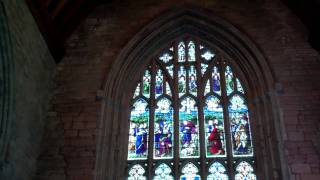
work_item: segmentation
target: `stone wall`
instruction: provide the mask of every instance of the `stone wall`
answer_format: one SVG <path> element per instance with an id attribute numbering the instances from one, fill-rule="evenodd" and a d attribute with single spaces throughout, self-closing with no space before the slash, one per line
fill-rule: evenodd
<path id="1" fill-rule="evenodd" d="M 96 97 L 99 90 L 103 89 L 104 82 L 112 65 L 118 54 L 128 41 L 141 29 L 152 20 L 168 9 L 185 6 L 206 8 L 230 22 L 248 35 L 264 53 L 274 71 L 278 86 L 281 90 L 279 94 L 280 111 L 282 122 L 279 122 L 284 130 L 283 139 L 285 146 L 285 153 L 290 173 L 290 179 L 296 180 L 313 179 L 320 179 L 319 143 L 320 133 L 320 122 L 319 118 L 320 106 L 320 58 L 318 53 L 311 48 L 307 42 L 307 34 L 303 25 L 286 7 L 276 0 L 251 2 L 247 1 L 234 1 L 228 0 L 224 1 L 188 0 L 182 1 L 174 0 L 154 1 L 149 0 L 133 1 L 125 0 L 120 2 L 115 2 L 98 7 L 82 24 L 67 42 L 67 54 L 57 68 L 56 87 L 49 118 L 50 123 L 48 127 L 45 143 L 47 147 L 40 158 L 38 175 L 39 179 L 49 179 L 88 180 L 94 178 L 94 169 L 97 129 L 97 123 L 101 110 L 101 103 Z"/>
<path id="2" fill-rule="evenodd" d="M 8 148 L 5 155 L 5 161 L 1 162 L 0 179 L 7 180 L 25 180 L 34 179 L 36 168 L 37 159 L 40 153 L 40 144 L 44 130 L 44 126 L 46 121 L 47 112 L 52 89 L 52 81 L 55 70 L 55 63 L 48 50 L 45 42 L 42 37 L 34 20 L 24 0 L 2 0 L 1 2 L 4 6 L 5 13 L 7 18 L 7 22 L 0 22 L 8 24 L 11 46 L 7 47 L 12 53 L 10 61 L 12 69 L 10 73 L 10 78 L 14 93 L 13 112 L 14 117 L 8 129 L 10 135 Z"/>

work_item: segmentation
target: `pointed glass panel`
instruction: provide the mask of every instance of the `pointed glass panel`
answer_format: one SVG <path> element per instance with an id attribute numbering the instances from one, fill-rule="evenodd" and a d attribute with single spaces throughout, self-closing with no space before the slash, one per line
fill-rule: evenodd
<path id="1" fill-rule="evenodd" d="M 133 108 L 131 112 L 130 119 L 129 141 L 128 148 L 128 160 L 141 159 L 146 159 L 147 157 L 148 140 L 149 120 L 149 113 L 148 104 L 145 100 L 141 99 L 139 99 L 133 104 Z"/>
<path id="2" fill-rule="evenodd" d="M 146 180 L 146 177 L 144 176 L 145 170 L 141 165 L 137 164 L 133 166 L 129 171 L 129 175 L 128 180 Z"/>
<path id="3" fill-rule="evenodd" d="M 234 84 L 233 77 L 234 77 L 231 69 L 230 66 L 227 66 L 225 72 L 226 87 L 227 95 L 230 95 L 234 90 Z"/>
<path id="4" fill-rule="evenodd" d="M 140 84 L 139 82 L 135 90 L 133 98 L 135 98 L 139 96 L 140 94 Z"/>
<path id="5" fill-rule="evenodd" d="M 204 108 L 205 131 L 206 153 L 206 157 L 222 157 L 226 156 L 225 134 L 224 126 L 223 109 L 219 99 L 217 97 L 213 96 L 209 96 L 206 100 L 206 105 Z"/>
<path id="6" fill-rule="evenodd" d="M 159 68 L 156 73 L 156 77 L 155 90 L 155 96 L 157 97 L 161 95 L 162 95 L 163 91 L 163 74 L 161 70 Z"/>
<path id="7" fill-rule="evenodd" d="M 210 82 L 208 79 L 206 82 L 205 88 L 204 95 L 208 95 L 206 94 L 210 93 Z"/>
<path id="8" fill-rule="evenodd" d="M 208 66 L 207 64 L 201 63 L 201 72 L 203 76 L 207 70 Z"/>
<path id="9" fill-rule="evenodd" d="M 214 162 L 209 168 L 209 172 L 210 174 L 207 178 L 207 180 L 227 180 L 229 179 L 227 174 L 226 169 L 222 164 L 218 162 Z"/>
<path id="10" fill-rule="evenodd" d="M 256 180 L 257 178 L 255 174 L 254 175 L 254 170 L 252 166 L 248 163 L 244 161 L 240 162 L 236 168 L 236 172 L 237 172 L 235 176 L 235 180 Z"/>
<path id="11" fill-rule="evenodd" d="M 221 95 L 221 91 L 220 80 L 220 74 L 217 67 L 215 67 L 213 68 L 212 77 L 213 91 L 219 95 Z"/>
<path id="12" fill-rule="evenodd" d="M 190 41 L 188 45 L 188 61 L 191 62 L 195 62 L 196 61 L 195 50 L 195 45 L 193 41 Z"/>
<path id="13" fill-rule="evenodd" d="M 237 91 L 243 94 L 244 94 L 244 91 L 240 81 L 237 77 L 236 79 L 237 85 Z"/>
<path id="14" fill-rule="evenodd" d="M 178 73 L 178 78 L 179 76 L 178 83 L 178 89 L 179 97 L 180 97 L 186 93 L 186 71 L 184 67 L 185 66 L 180 66 Z"/>
<path id="15" fill-rule="evenodd" d="M 170 96 L 172 96 L 171 88 L 170 87 L 168 82 L 166 82 L 166 94 Z"/>
<path id="16" fill-rule="evenodd" d="M 180 178 L 180 180 L 199 180 L 201 179 L 200 175 L 198 175 L 199 170 L 198 169 L 193 163 L 190 162 L 186 164 L 182 169 L 182 174 Z"/>
<path id="17" fill-rule="evenodd" d="M 181 104 L 182 106 L 179 111 L 179 121 L 180 137 L 179 142 L 180 140 L 180 157 L 182 158 L 199 157 L 200 153 L 199 152 L 199 132 L 198 113 L 198 109 L 197 109 L 195 100 L 189 97 L 187 97 L 182 100 Z"/>
<path id="18" fill-rule="evenodd" d="M 173 65 L 169 65 L 171 66 L 167 66 L 166 68 L 168 72 L 172 79 L 173 75 Z"/>
<path id="19" fill-rule="evenodd" d="M 195 96 L 197 96 L 197 76 L 195 66 L 190 66 L 189 73 L 189 93 Z"/>
<path id="20" fill-rule="evenodd" d="M 151 75 L 149 70 L 146 70 L 143 77 L 143 95 L 148 98 L 150 97 L 150 89 Z"/>
<path id="21" fill-rule="evenodd" d="M 172 170 L 171 169 L 167 164 L 163 163 L 159 165 L 155 170 L 155 178 L 154 176 L 153 180 L 174 180 L 173 176 L 171 174 Z"/>
<path id="22" fill-rule="evenodd" d="M 154 158 L 157 159 L 164 159 L 173 158 L 173 108 L 171 107 L 171 103 L 169 99 L 163 98 L 157 102 L 157 107 L 155 111 L 154 136 Z"/>
<path id="23" fill-rule="evenodd" d="M 236 156 L 253 156 L 253 151 L 251 135 L 249 120 L 248 108 L 244 101 L 242 97 L 238 95 L 234 95 L 230 100 L 230 104 L 228 108 L 230 120 L 231 130 L 232 143 L 233 155 Z"/>
<path id="24" fill-rule="evenodd" d="M 185 53 L 185 46 L 184 42 L 180 42 L 178 46 L 178 62 L 185 62 L 186 61 L 185 58 L 186 60 Z"/>

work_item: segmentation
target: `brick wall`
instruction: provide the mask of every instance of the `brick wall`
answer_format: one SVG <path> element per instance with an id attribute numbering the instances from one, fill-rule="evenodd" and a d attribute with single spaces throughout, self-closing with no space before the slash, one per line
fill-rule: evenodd
<path id="1" fill-rule="evenodd" d="M 161 12 L 174 7 L 185 6 L 197 6 L 207 8 L 235 25 L 257 43 L 269 61 L 275 73 L 276 79 L 282 89 L 279 95 L 280 109 L 283 121 L 285 152 L 292 180 L 320 179 L 319 151 L 320 125 L 319 115 L 320 111 L 320 56 L 308 45 L 306 30 L 299 20 L 284 6 L 276 0 L 264 2 L 230 1 L 196 1 L 189 0 L 181 1 L 175 0 L 153 1 L 149 0 L 133 1 L 126 0 L 119 2 L 115 2 L 98 7 L 82 24 L 67 42 L 67 55 L 57 67 L 57 75 L 55 81 L 56 86 L 50 112 L 48 129 L 45 141 L 46 146 L 39 160 L 39 168 L 38 175 L 39 179 L 51 179 L 85 180 L 93 179 L 96 143 L 96 124 L 101 109 L 101 103 L 96 97 L 97 91 L 103 89 L 104 81 L 114 60 L 126 43 L 142 28 L 153 19 L 161 15 Z"/>

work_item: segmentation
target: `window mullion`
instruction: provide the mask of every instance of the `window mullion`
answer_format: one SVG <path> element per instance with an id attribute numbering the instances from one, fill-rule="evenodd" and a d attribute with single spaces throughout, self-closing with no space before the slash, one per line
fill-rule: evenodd
<path id="1" fill-rule="evenodd" d="M 148 156 L 149 154 L 148 163 L 148 179 L 152 179 L 154 162 L 153 154 L 154 146 L 154 126 L 155 108 L 156 104 L 155 97 L 155 83 L 156 69 L 156 65 L 155 61 L 152 61 L 151 68 L 151 75 L 150 94 L 150 114 L 149 135 L 149 139 Z"/>
<path id="2" fill-rule="evenodd" d="M 227 159 L 227 163 L 229 171 L 228 175 L 230 180 L 233 180 L 234 178 L 234 174 L 233 161 L 231 136 L 230 127 L 230 123 L 229 116 L 227 108 L 228 108 L 228 99 L 226 89 L 225 73 L 225 69 L 226 65 L 224 58 L 220 57 L 219 60 L 221 60 L 220 63 L 220 72 L 222 96 L 221 96 L 223 108 L 224 122 L 225 129 L 226 135 L 226 139 Z"/>
<path id="3" fill-rule="evenodd" d="M 174 147 L 174 160 L 173 173 L 175 177 L 176 180 L 180 179 L 179 178 L 180 173 L 179 170 L 179 104 L 178 85 L 178 67 L 179 69 L 178 62 L 178 46 L 175 42 L 174 47 L 174 55 L 173 62 L 174 68 L 173 66 L 174 71 L 173 76 L 173 90 L 172 95 L 173 101 L 172 103 L 174 111 Z"/>

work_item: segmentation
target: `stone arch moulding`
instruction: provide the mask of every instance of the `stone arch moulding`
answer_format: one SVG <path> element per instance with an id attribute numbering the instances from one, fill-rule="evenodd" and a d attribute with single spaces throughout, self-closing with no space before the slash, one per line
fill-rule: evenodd
<path id="1" fill-rule="evenodd" d="M 229 23 L 213 14 L 205 10 L 183 9 L 173 9 L 163 14 L 149 24 L 131 39 L 118 56 L 110 71 L 106 82 L 103 96 L 102 111 L 98 126 L 97 153 L 96 157 L 95 180 L 114 179 L 124 179 L 126 167 L 128 131 L 128 119 L 130 112 L 129 105 L 135 84 L 156 52 L 173 39 L 184 34 L 196 36 L 215 47 L 234 60 L 234 66 L 238 67 L 240 75 L 245 82 L 247 89 L 248 103 L 252 113 L 252 122 L 256 159 L 258 163 L 257 170 L 258 179 L 288 179 L 288 172 L 283 150 L 282 137 L 278 107 L 276 89 L 276 81 L 271 69 L 266 59 L 254 43 L 243 33 Z M 273 133 L 275 128 L 276 133 Z"/>

